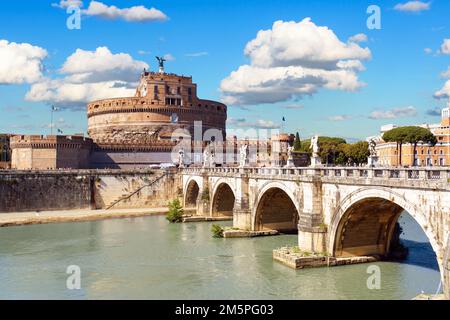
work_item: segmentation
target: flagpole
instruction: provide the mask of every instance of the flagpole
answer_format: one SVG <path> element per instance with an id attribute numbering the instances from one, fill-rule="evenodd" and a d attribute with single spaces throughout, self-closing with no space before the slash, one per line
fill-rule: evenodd
<path id="1" fill-rule="evenodd" d="M 54 107 L 52 104 L 51 109 L 51 135 L 53 135 L 53 117 Z"/>

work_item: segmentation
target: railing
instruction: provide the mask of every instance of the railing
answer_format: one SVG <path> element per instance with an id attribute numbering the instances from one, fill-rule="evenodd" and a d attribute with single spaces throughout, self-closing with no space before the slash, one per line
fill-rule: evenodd
<path id="1" fill-rule="evenodd" d="M 184 174 L 198 174 L 206 172 L 213 174 L 222 174 L 239 175 L 244 174 L 248 175 L 292 177 L 297 176 L 303 177 L 310 176 L 333 177 L 339 179 L 353 178 L 358 179 L 375 179 L 406 180 L 422 180 L 443 181 L 450 182 L 450 168 L 381 168 L 341 167 L 325 167 L 321 168 L 303 167 L 284 168 L 280 167 L 246 167 L 242 168 L 236 167 L 213 167 L 209 168 L 199 167 L 190 167 L 182 169 Z"/>

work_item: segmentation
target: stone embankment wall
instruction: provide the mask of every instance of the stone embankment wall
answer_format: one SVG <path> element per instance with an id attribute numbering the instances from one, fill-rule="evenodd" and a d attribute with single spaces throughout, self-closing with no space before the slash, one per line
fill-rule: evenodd
<path id="1" fill-rule="evenodd" d="M 181 195 L 182 190 L 178 188 L 178 175 L 168 172 L 158 171 L 151 175 L 145 174 L 109 175 L 102 175 L 97 177 L 94 188 L 95 192 L 94 194 L 95 204 L 97 209 L 103 209 L 111 207 L 115 209 L 122 208 L 135 208 L 158 207 L 163 207 L 167 206 L 168 201 Z"/>
<path id="2" fill-rule="evenodd" d="M 166 206 L 168 201 L 178 195 L 178 175 L 173 172 L 158 170 L 134 170 L 130 171 L 118 170 L 72 170 L 70 171 L 10 171 L 0 172 L 0 213 L 15 212 L 64 210 L 77 209 L 104 209 L 113 204 L 115 208 L 147 208 Z"/>

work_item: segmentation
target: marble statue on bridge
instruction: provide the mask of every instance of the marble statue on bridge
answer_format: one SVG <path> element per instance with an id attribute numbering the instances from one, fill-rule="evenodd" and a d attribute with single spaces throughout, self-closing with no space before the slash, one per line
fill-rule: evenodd
<path id="1" fill-rule="evenodd" d="M 248 163 L 248 146 L 249 145 L 245 144 L 240 147 L 240 167 L 245 167 Z"/>
<path id="2" fill-rule="evenodd" d="M 312 149 L 311 166 L 312 167 L 316 167 L 321 166 L 321 159 L 319 156 L 319 149 L 320 151 L 319 144 L 319 138 L 317 134 L 311 138 L 310 150 L 311 149 Z"/>

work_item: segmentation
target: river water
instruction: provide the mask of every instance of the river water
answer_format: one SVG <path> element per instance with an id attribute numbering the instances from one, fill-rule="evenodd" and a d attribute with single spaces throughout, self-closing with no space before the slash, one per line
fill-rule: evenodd
<path id="1" fill-rule="evenodd" d="M 434 293 L 438 286 L 440 278 L 435 256 L 422 231 L 409 215 L 402 215 L 401 223 L 405 230 L 404 241 L 410 249 L 410 256 L 406 262 L 378 262 L 381 272 L 381 289 L 372 291 L 367 288 L 368 264 L 313 269 L 293 270 L 272 260 L 272 249 L 287 245 L 295 245 L 298 239 L 294 234 L 262 238 L 232 239 L 215 239 L 211 237 L 211 223 L 170 224 L 161 216 L 87 222 L 53 224 L 0 228 L 0 299 L 410 299 L 421 292 Z M 69 265 L 78 265 L 81 271 L 81 290 L 69 290 L 66 286 L 67 277 L 66 270 Z"/>

